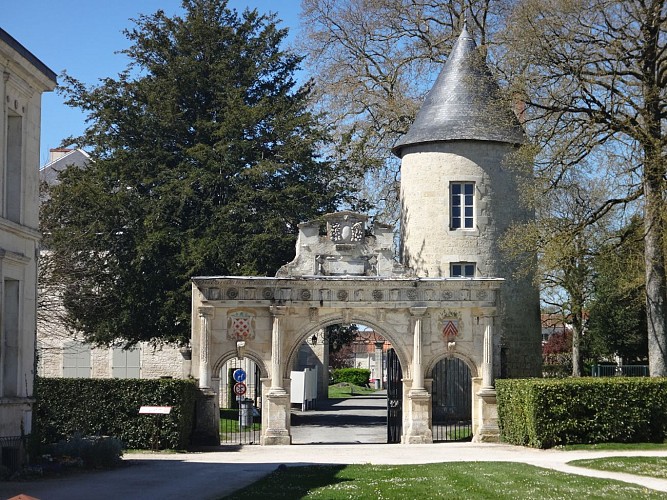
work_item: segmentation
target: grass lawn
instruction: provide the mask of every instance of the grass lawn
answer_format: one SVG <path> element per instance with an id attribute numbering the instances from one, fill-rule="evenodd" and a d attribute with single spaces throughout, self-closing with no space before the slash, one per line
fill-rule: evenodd
<path id="1" fill-rule="evenodd" d="M 237 433 L 240 429 L 239 422 L 239 410 L 233 409 L 220 409 L 220 432 L 223 434 Z M 256 430 L 261 428 L 261 423 L 256 422 L 252 424 L 251 430 Z"/>
<path id="2" fill-rule="evenodd" d="M 597 450 L 601 451 L 610 450 L 610 451 L 619 450 L 625 451 L 630 450 L 644 451 L 659 450 L 663 450 L 667 451 L 667 443 L 598 443 L 596 444 L 585 444 L 567 445 L 557 448 L 565 450 Z"/>
<path id="3" fill-rule="evenodd" d="M 663 479 L 667 479 L 667 457 L 609 457 L 601 459 L 576 460 L 568 463 L 572 465 L 601 470 L 626 473 L 653 477 Z"/>
<path id="4" fill-rule="evenodd" d="M 336 399 L 347 398 L 354 396 L 372 394 L 376 392 L 375 389 L 368 388 L 346 383 L 339 383 L 328 386 L 328 397 L 331 399 Z"/>
<path id="5" fill-rule="evenodd" d="M 262 480 L 225 498 L 230 499 L 299 499 L 304 497 L 316 499 L 426 499 L 437 498 L 460 499 L 556 499 L 571 498 L 594 499 L 640 499 L 665 498 L 663 493 L 616 481 L 567 474 L 523 464 L 498 462 L 460 462 L 450 463 L 415 465 L 321 465 L 289 467 L 276 471 Z"/>

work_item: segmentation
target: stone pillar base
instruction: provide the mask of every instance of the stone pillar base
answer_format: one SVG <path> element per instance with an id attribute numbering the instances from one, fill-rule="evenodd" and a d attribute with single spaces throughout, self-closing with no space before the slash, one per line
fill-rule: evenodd
<path id="1" fill-rule="evenodd" d="M 273 387 L 268 390 L 264 399 L 263 416 L 263 429 L 262 436 L 260 441 L 261 445 L 291 445 L 291 436 L 289 431 L 290 419 L 290 400 L 289 395 L 284 389 Z"/>
<path id="2" fill-rule="evenodd" d="M 431 400 L 431 396 L 429 392 L 424 389 L 410 389 L 408 393 L 407 426 L 403 434 L 402 439 L 402 444 L 426 444 L 433 443 L 432 432 L 429 426 L 429 419 Z"/>
<path id="3" fill-rule="evenodd" d="M 219 432 L 220 420 L 220 415 L 216 403 L 216 393 L 212 390 L 207 388 L 203 388 L 198 391 L 196 399 L 196 417 L 195 428 L 191 437 L 191 442 L 193 445 L 206 446 L 216 446 L 220 445 L 220 436 Z"/>
<path id="4" fill-rule="evenodd" d="M 473 438 L 473 442 L 477 442 L 496 443 L 500 441 L 500 433 L 498 423 L 496 396 L 496 390 L 492 387 L 483 387 L 477 394 L 480 406 L 479 411 L 481 419 L 481 424 Z"/>

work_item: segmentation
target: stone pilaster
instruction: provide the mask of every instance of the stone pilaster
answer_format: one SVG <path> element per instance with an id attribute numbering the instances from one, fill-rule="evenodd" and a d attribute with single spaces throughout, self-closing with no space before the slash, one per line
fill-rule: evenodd
<path id="1" fill-rule="evenodd" d="M 213 318 L 214 308 L 209 306 L 203 306 L 198 308 L 198 312 L 201 326 L 199 360 L 199 388 L 211 388 L 211 376 L 209 368 L 210 358 L 209 354 L 211 337 L 211 322 Z"/>
<path id="2" fill-rule="evenodd" d="M 289 432 L 290 418 L 290 400 L 289 395 L 284 388 L 284 381 L 282 377 L 282 323 L 285 312 L 285 307 L 271 306 L 272 321 L 271 354 L 271 378 L 270 385 L 263 398 L 263 431 L 261 441 L 261 445 L 286 445 L 291 444 L 291 437 Z"/>
<path id="3" fill-rule="evenodd" d="M 269 394 L 282 395 L 286 392 L 283 386 L 282 369 L 282 324 L 285 311 L 285 307 L 271 306 L 272 323 L 271 346 L 271 382 Z"/>
<path id="4" fill-rule="evenodd" d="M 473 439 L 474 442 L 499 442 L 499 437 L 498 416 L 497 412 L 496 393 L 493 378 L 493 351 L 494 317 L 484 317 L 484 335 L 483 352 L 482 375 L 482 386 L 480 390 L 477 394 L 479 407 L 479 413 L 481 424 Z"/>
<path id="5" fill-rule="evenodd" d="M 419 444 L 432 442 L 432 432 L 429 425 L 431 405 L 431 396 L 424 386 L 424 378 L 422 362 L 422 335 L 423 317 L 426 311 L 426 307 L 411 307 L 410 311 L 414 321 L 413 334 L 412 382 L 407 397 L 407 403 L 409 407 L 406 412 L 408 417 L 403 435 L 403 444 Z"/>

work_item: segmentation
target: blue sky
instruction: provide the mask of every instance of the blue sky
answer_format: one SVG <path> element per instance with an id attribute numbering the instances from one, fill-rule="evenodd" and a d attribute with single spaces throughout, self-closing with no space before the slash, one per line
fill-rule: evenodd
<path id="1" fill-rule="evenodd" d="M 91 0 L 12 0 L 3 5 L 0 26 L 59 75 L 63 70 L 88 85 L 97 83 L 100 78 L 115 76 L 127 66 L 127 58 L 114 52 L 128 47 L 128 41 L 121 31 L 133 25 L 130 19 L 162 9 L 169 15 L 181 12 L 181 0 L 115 0 L 111 1 Z M 43 94 L 42 103 L 41 166 L 48 160 L 48 149 L 58 147 L 64 137 L 81 133 L 85 125 L 82 113 L 65 105 L 61 96 L 54 92 Z M 277 1 L 265 0 L 230 0 L 228 6 L 235 9 L 256 8 L 262 13 L 275 12 L 282 21 L 281 25 L 290 28 L 290 35 L 294 34 L 298 28 L 300 4 L 298 0 Z"/>

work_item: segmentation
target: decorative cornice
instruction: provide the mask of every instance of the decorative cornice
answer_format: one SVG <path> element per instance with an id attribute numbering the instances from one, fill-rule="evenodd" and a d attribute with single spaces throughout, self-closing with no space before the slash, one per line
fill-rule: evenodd
<path id="1" fill-rule="evenodd" d="M 484 278 L 469 280 L 439 278 L 430 280 L 400 279 L 370 279 L 362 277 L 355 279 L 344 278 L 338 279 L 227 277 L 199 277 L 192 280 L 209 305 L 234 307 L 243 306 L 251 307 L 282 306 L 301 307 L 376 308 L 389 303 L 391 307 L 412 308 L 416 311 L 430 307 L 448 308 L 495 307 L 499 289 L 503 280 L 494 278 Z"/>

